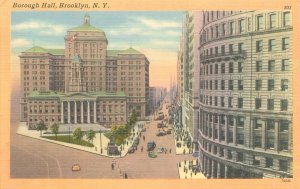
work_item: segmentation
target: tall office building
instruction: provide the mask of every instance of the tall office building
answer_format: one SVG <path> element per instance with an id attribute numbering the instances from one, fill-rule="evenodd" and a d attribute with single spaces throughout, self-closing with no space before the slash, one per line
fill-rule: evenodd
<path id="1" fill-rule="evenodd" d="M 90 15 L 84 15 L 83 24 L 77 27 L 68 30 L 65 39 L 65 49 L 49 49 L 35 46 L 21 53 L 20 57 L 21 67 L 21 85 L 22 89 L 21 114 L 21 121 L 26 121 L 30 129 L 34 128 L 37 121 L 42 120 L 48 125 L 55 122 L 66 123 L 96 123 L 109 127 L 116 124 L 125 124 L 133 109 L 142 120 L 149 112 L 149 61 L 145 55 L 131 47 L 125 50 L 108 50 L 108 41 L 104 31 L 95 27 L 90 24 Z"/>
<path id="2" fill-rule="evenodd" d="M 292 59 L 292 26 L 291 13 L 287 11 L 207 11 L 202 14 L 203 20 L 203 26 L 200 33 L 200 74 L 199 129 L 198 127 L 200 154 L 199 161 L 206 176 L 212 178 L 251 178 L 274 177 L 292 177 L 293 158 L 292 131 L 293 125 L 292 72 L 293 68 Z"/>

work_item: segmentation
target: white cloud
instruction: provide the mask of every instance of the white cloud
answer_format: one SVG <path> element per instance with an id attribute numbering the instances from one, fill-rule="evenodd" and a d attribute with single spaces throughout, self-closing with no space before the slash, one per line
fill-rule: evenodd
<path id="1" fill-rule="evenodd" d="M 23 38 L 15 38 L 17 39 L 13 39 L 11 42 L 11 46 L 14 48 L 22 47 L 27 46 L 28 46 L 33 43 L 28 40 L 29 39 Z"/>
<path id="2" fill-rule="evenodd" d="M 47 23 L 43 21 L 39 21 L 35 20 L 36 21 L 29 21 L 16 24 L 12 26 L 12 30 L 15 31 L 36 30 L 39 34 L 46 35 L 61 35 L 65 33 L 66 31 L 66 26 L 62 25 L 56 24 Z"/>
<path id="3" fill-rule="evenodd" d="M 181 24 L 179 22 L 167 21 L 161 21 L 147 18 L 141 17 L 139 18 L 133 18 L 135 19 L 143 24 L 148 26 L 154 29 L 169 28 L 176 28 L 181 27 Z"/>

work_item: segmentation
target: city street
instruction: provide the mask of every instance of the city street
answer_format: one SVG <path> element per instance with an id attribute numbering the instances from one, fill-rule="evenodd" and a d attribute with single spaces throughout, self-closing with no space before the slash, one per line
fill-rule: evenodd
<path id="1" fill-rule="evenodd" d="M 179 178 L 177 163 L 181 161 L 193 159 L 191 155 L 176 155 L 175 152 L 174 140 L 172 134 L 164 136 L 155 136 L 158 131 L 157 126 L 157 121 L 152 121 L 144 126 L 147 131 L 142 133 L 145 137 L 145 142 L 142 136 L 137 151 L 132 154 L 128 154 L 123 158 L 115 158 L 106 157 L 54 144 L 15 134 L 18 124 L 18 118 L 19 112 L 15 111 L 19 109 L 17 106 L 17 101 L 13 101 L 12 115 L 11 136 L 11 177 L 14 178 L 123 178 L 126 172 L 128 178 Z M 156 151 L 158 147 L 163 147 L 168 149 L 167 153 L 157 154 L 157 158 L 152 158 L 148 157 L 147 148 L 147 142 L 154 140 L 156 143 Z M 82 170 L 73 172 L 71 168 L 73 164 L 79 164 Z M 167 111 L 164 106 L 163 110 L 166 115 Z M 112 170 L 112 164 L 114 161 L 114 170 Z M 142 145 L 144 150 L 141 152 Z"/>

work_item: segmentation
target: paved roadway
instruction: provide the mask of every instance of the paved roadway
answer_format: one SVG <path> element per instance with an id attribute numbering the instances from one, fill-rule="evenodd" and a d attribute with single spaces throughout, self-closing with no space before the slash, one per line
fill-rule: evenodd
<path id="1" fill-rule="evenodd" d="M 179 178 L 177 163 L 182 160 L 187 159 L 192 159 L 191 155 L 175 155 L 175 149 L 173 137 L 172 135 L 158 137 L 155 135 L 158 129 L 156 127 L 156 121 L 151 121 L 151 123 L 146 125 L 148 131 L 144 133 L 146 139 L 145 141 L 141 140 L 138 149 L 135 153 L 126 155 L 124 158 L 116 158 L 116 165 L 114 170 L 110 169 L 114 158 L 105 157 L 51 143 L 46 142 L 15 134 L 18 125 L 19 111 L 18 102 L 16 97 L 12 99 L 12 109 L 14 112 L 12 113 L 11 136 L 11 177 L 14 178 L 121 178 L 120 169 L 122 174 L 126 172 L 129 178 Z M 158 154 L 158 158 L 149 158 L 146 151 L 146 143 L 150 140 L 155 140 L 158 147 L 162 146 L 168 149 L 172 148 L 172 153 L 162 154 Z M 78 163 L 81 167 L 81 171 L 76 172 L 72 172 L 71 168 L 74 163 Z M 144 152 L 139 151 L 142 145 L 144 149 Z M 162 109 L 166 112 L 166 108 Z"/>

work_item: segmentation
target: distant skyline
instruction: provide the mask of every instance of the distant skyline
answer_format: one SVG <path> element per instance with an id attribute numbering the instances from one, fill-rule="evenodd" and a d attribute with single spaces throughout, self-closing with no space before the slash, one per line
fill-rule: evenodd
<path id="1" fill-rule="evenodd" d="M 160 12 L 156 11 L 152 12 L 139 12 L 135 12 L 46 12 L 13 12 L 11 20 L 11 44 L 13 69 L 18 69 L 19 61 L 18 55 L 23 51 L 32 47 L 33 45 L 48 48 L 59 48 L 64 49 L 64 37 L 68 29 L 75 27 L 83 23 L 83 18 L 86 13 L 90 15 L 92 25 L 103 30 L 106 34 L 108 41 L 108 49 L 125 49 L 132 47 L 146 55 L 150 62 L 150 86 L 160 86 L 169 88 L 171 77 L 175 78 L 176 74 L 177 53 L 182 29 L 183 11 L 179 12 L 171 11 Z"/>

